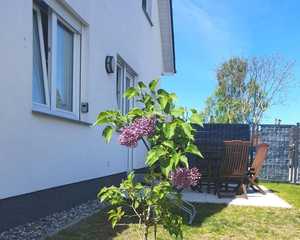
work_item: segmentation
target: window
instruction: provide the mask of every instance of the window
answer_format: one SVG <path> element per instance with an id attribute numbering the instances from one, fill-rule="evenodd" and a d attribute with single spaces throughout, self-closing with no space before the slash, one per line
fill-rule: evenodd
<path id="1" fill-rule="evenodd" d="M 33 61 L 32 94 L 33 110 L 45 112 L 64 117 L 75 119 L 79 119 L 79 95 L 80 73 L 80 51 L 81 39 L 80 24 L 74 24 L 75 20 L 69 22 L 70 17 L 64 18 L 64 12 L 60 9 L 55 9 L 51 8 L 45 4 L 40 5 L 34 5 L 33 12 Z"/>
<path id="2" fill-rule="evenodd" d="M 47 92 L 48 88 L 47 74 L 45 58 L 45 53 L 44 48 L 42 48 L 44 40 L 43 39 L 43 34 L 41 31 L 41 16 L 39 12 L 35 11 L 33 13 L 33 80 L 32 87 L 33 85 L 32 94 L 32 101 L 39 104 L 48 105 L 49 103 L 49 99 L 46 100 L 46 96 L 48 96 Z"/>
<path id="3" fill-rule="evenodd" d="M 125 92 L 129 87 L 133 87 L 135 83 L 135 79 L 137 75 L 127 63 L 119 57 L 118 58 L 117 62 L 116 81 L 116 95 L 118 108 L 123 114 L 127 114 L 131 107 L 132 108 L 134 104 L 133 100 L 129 100 L 123 97 L 123 96 Z"/>
<path id="4" fill-rule="evenodd" d="M 151 20 L 152 16 L 152 0 L 142 0 L 142 7 L 147 19 L 149 22 L 151 26 L 153 26 L 152 19 Z"/>

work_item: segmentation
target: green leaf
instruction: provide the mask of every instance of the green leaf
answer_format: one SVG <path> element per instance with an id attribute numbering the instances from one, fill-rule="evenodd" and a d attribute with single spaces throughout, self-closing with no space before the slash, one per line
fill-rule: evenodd
<path id="1" fill-rule="evenodd" d="M 183 107 L 178 107 L 180 108 L 176 108 L 172 109 L 171 114 L 172 116 L 177 117 L 182 117 L 184 115 L 185 111 Z"/>
<path id="2" fill-rule="evenodd" d="M 102 112 L 98 114 L 96 122 L 93 124 L 93 126 L 106 124 L 107 123 L 109 122 L 109 118 L 108 117 L 109 113 L 107 112 Z"/>
<path id="3" fill-rule="evenodd" d="M 112 124 L 120 125 L 123 121 L 122 117 L 119 111 L 105 111 L 98 114 L 96 122 L 95 121 L 94 126 L 97 125 Z"/>
<path id="4" fill-rule="evenodd" d="M 122 209 L 121 207 L 116 208 L 118 209 L 113 209 L 108 212 L 109 217 L 108 218 L 111 222 L 112 224 L 113 229 L 116 225 L 121 219 L 124 215 L 125 213 Z"/>
<path id="5" fill-rule="evenodd" d="M 190 124 L 188 123 L 182 122 L 184 123 L 180 123 L 180 126 L 188 138 L 192 140 L 194 139 L 194 137 L 192 133 L 193 128 L 192 128 Z"/>
<path id="6" fill-rule="evenodd" d="M 170 93 L 169 95 L 172 100 L 172 101 L 176 101 L 177 99 L 177 95 L 174 93 Z"/>
<path id="7" fill-rule="evenodd" d="M 159 96 L 168 96 L 169 98 L 169 94 L 166 90 L 162 89 L 158 89 L 157 93 L 158 93 Z"/>
<path id="8" fill-rule="evenodd" d="M 102 133 L 102 135 L 105 139 L 106 143 L 109 143 L 112 137 L 113 132 L 113 128 L 112 126 L 108 126 L 106 127 L 105 127 Z"/>
<path id="9" fill-rule="evenodd" d="M 107 187 L 103 187 L 97 195 L 97 198 L 100 199 L 101 202 L 104 202 L 106 198 L 106 194 L 108 190 L 108 188 Z"/>
<path id="10" fill-rule="evenodd" d="M 181 155 L 180 153 L 175 153 L 171 158 L 171 163 L 173 168 L 176 168 L 178 165 L 180 161 L 182 156 Z"/>
<path id="11" fill-rule="evenodd" d="M 173 149 L 174 147 L 174 142 L 170 140 L 167 140 L 162 143 L 163 145 Z"/>
<path id="12" fill-rule="evenodd" d="M 169 174 L 172 170 L 172 162 L 165 159 L 164 160 L 160 162 L 160 167 L 163 174 L 167 177 L 169 176 Z"/>
<path id="13" fill-rule="evenodd" d="M 141 89 L 142 89 L 146 88 L 146 84 L 145 86 L 144 82 L 140 81 L 139 80 L 138 85 L 140 88 Z"/>
<path id="14" fill-rule="evenodd" d="M 190 145 L 189 143 L 185 150 L 186 152 L 191 153 L 200 157 L 201 158 L 203 158 L 203 156 L 196 145 L 190 143 Z"/>
<path id="15" fill-rule="evenodd" d="M 133 182 L 135 175 L 133 171 L 132 171 L 128 174 L 127 179 L 127 181 L 131 182 L 132 184 Z"/>
<path id="16" fill-rule="evenodd" d="M 191 111 L 191 112 L 195 114 L 197 113 L 197 110 L 193 108 L 189 110 Z"/>
<path id="17" fill-rule="evenodd" d="M 167 104 L 168 104 L 169 98 L 168 96 L 162 95 L 158 98 L 158 101 L 160 105 L 163 110 L 165 109 Z"/>
<path id="18" fill-rule="evenodd" d="M 145 108 L 149 108 L 152 107 L 153 109 L 153 102 L 152 98 L 150 94 L 146 93 L 142 99 L 141 102 L 145 104 L 144 105 L 147 107 Z"/>
<path id="19" fill-rule="evenodd" d="M 159 79 L 156 79 L 152 81 L 149 83 L 149 89 L 153 92 L 154 92 L 157 85 L 158 85 Z"/>
<path id="20" fill-rule="evenodd" d="M 202 118 L 200 114 L 196 113 L 192 113 L 191 117 L 190 118 L 190 122 L 194 124 L 202 125 Z"/>
<path id="21" fill-rule="evenodd" d="M 140 108 L 134 107 L 136 108 L 133 108 L 129 111 L 127 115 L 130 117 L 142 116 L 144 112 Z"/>
<path id="22" fill-rule="evenodd" d="M 184 155 L 183 154 L 180 158 L 180 160 L 185 166 L 187 169 L 189 167 L 188 158 Z"/>
<path id="23" fill-rule="evenodd" d="M 130 99 L 138 95 L 138 91 L 133 87 L 129 87 L 131 88 L 128 88 L 124 94 L 124 96 L 128 98 L 129 99 Z"/>
<path id="24" fill-rule="evenodd" d="M 166 154 L 166 152 L 162 146 L 159 146 L 161 147 L 151 149 L 148 153 L 147 157 L 146 162 L 150 167 L 156 163 L 160 158 L 162 156 Z"/>
<path id="25" fill-rule="evenodd" d="M 174 136 L 177 125 L 177 123 L 175 122 L 171 122 L 173 123 L 166 123 L 166 124 L 163 130 L 166 138 L 169 139 L 173 137 Z"/>

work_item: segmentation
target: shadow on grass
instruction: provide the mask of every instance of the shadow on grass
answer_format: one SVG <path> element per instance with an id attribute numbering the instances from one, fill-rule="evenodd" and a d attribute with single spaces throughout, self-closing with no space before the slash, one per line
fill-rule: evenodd
<path id="1" fill-rule="evenodd" d="M 66 229 L 61 231 L 57 234 L 53 236 L 46 239 L 47 240 L 113 240 L 117 236 L 121 234 L 130 227 L 125 224 L 136 222 L 131 220 L 124 221 L 124 224 L 118 225 L 113 229 L 111 224 L 108 220 L 107 211 L 108 213 L 109 208 L 103 208 L 100 212 L 93 215 Z"/>
<path id="2" fill-rule="evenodd" d="M 98 213 L 66 229 L 61 231 L 54 236 L 47 238 L 47 240 L 112 240 L 119 236 L 124 234 L 126 235 L 124 239 L 129 236 L 129 227 L 138 223 L 138 219 L 136 217 L 126 218 L 123 220 L 121 225 L 118 225 L 113 229 L 110 222 L 107 219 L 107 214 L 108 208 L 102 210 Z M 184 217 L 184 222 L 186 226 L 194 227 L 196 228 L 201 226 L 205 220 L 223 210 L 227 206 L 222 204 L 195 204 L 197 210 L 197 214 L 192 225 L 188 225 L 187 223 L 188 217 L 182 212 L 179 213 Z"/>
<path id="3" fill-rule="evenodd" d="M 195 204 L 194 204 L 197 210 L 197 213 L 195 218 L 192 224 L 188 226 L 195 227 L 201 227 L 205 220 L 220 212 L 225 208 L 228 206 L 225 204 L 199 203 Z M 184 218 L 185 222 L 185 225 L 189 225 L 187 223 L 187 218 Z"/>

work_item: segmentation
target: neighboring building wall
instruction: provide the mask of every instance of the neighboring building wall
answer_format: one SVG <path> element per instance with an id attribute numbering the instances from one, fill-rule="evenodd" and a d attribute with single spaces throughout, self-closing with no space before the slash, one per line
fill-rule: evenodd
<path id="1" fill-rule="evenodd" d="M 7 0 L 1 1 L 0 16 L 1 35 L 0 40 L 0 64 L 1 68 L 0 83 L 0 174 L 0 199 L 49 188 L 123 172 L 127 170 L 127 149 L 118 145 L 116 137 L 112 138 L 112 144 L 106 145 L 102 139 L 100 130 L 85 124 L 49 116 L 32 112 L 32 0 Z M 92 123 L 99 112 L 107 109 L 116 108 L 116 74 L 106 74 L 104 66 L 105 56 L 120 54 L 138 74 L 138 80 L 149 81 L 161 75 L 163 65 L 162 61 L 161 40 L 158 17 L 157 1 L 153 1 L 152 27 L 148 22 L 142 9 L 142 1 L 138 0 L 69 0 L 63 1 L 69 4 L 88 25 L 85 30 L 87 38 L 85 50 L 87 56 L 83 56 L 85 63 L 85 72 L 82 85 L 83 100 L 89 102 L 89 113 L 82 115 L 82 121 Z M 141 143 L 139 148 L 134 151 L 134 168 L 140 168 L 144 166 L 144 148 Z"/>

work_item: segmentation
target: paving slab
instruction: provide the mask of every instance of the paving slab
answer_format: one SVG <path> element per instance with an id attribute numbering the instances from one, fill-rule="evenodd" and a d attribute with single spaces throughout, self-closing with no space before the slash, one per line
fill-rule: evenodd
<path id="1" fill-rule="evenodd" d="M 233 197 L 228 197 L 218 198 L 216 195 L 207 193 L 200 193 L 195 191 L 189 190 L 185 190 L 181 193 L 183 193 L 183 199 L 189 202 L 200 203 L 209 203 L 224 204 L 233 205 L 246 206 L 269 207 L 289 208 L 293 207 L 284 200 L 271 191 L 267 189 L 263 186 L 260 187 L 267 193 L 264 195 L 260 193 L 249 190 L 247 195 L 248 199 L 239 196 Z"/>

